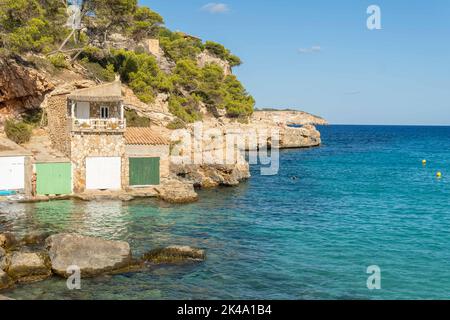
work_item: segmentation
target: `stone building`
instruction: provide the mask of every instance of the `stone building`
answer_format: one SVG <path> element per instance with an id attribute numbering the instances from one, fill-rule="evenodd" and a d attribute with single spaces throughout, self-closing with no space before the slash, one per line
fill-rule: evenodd
<path id="1" fill-rule="evenodd" d="M 65 96 L 66 100 L 55 113 L 60 113 L 52 123 L 51 119 L 55 115 L 49 115 L 49 131 L 54 147 L 65 154 L 71 160 L 72 166 L 73 193 L 81 193 L 92 190 L 122 190 L 127 189 L 131 186 L 144 186 L 139 182 L 148 182 L 148 186 L 159 184 L 161 175 L 167 173 L 163 167 L 169 152 L 165 148 L 169 148 L 167 141 L 149 129 L 127 128 L 125 116 L 121 82 L 117 80 L 111 83 L 72 91 Z M 128 148 L 125 136 L 142 138 L 138 144 L 133 144 L 134 139 Z M 136 176 L 147 177 L 140 180 Z M 61 103 L 61 97 L 55 98 Z M 132 132 L 127 134 L 127 130 Z"/>
<path id="2" fill-rule="evenodd" d="M 18 193 L 20 194 L 29 195 L 31 194 L 31 189 L 32 163 L 31 158 L 32 154 L 28 151 L 5 137 L 0 137 L 0 196 Z"/>

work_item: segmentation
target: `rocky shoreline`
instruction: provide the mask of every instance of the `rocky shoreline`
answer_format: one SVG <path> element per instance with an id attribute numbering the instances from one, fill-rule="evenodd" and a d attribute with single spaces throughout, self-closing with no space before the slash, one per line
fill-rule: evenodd
<path id="1" fill-rule="evenodd" d="M 0 292 L 13 289 L 17 285 L 42 281 L 54 276 L 67 279 L 76 272 L 80 273 L 81 279 L 95 277 L 106 274 L 117 274 L 133 272 L 149 272 L 153 266 L 158 265 L 194 263 L 198 263 L 206 260 L 206 254 L 204 250 L 187 246 L 170 246 L 163 248 L 156 248 L 144 254 L 140 257 L 134 259 L 129 243 L 122 241 L 114 241 L 74 234 L 58 234 L 52 235 L 36 233 L 19 239 L 12 233 L 2 233 L 0 237 Z"/>

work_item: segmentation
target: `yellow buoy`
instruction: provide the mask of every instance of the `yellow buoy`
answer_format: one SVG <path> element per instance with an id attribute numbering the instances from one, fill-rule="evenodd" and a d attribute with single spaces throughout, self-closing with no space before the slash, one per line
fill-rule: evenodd
<path id="1" fill-rule="evenodd" d="M 427 164 L 427 160 L 422 160 L 422 164 L 425 165 Z"/>
<path id="2" fill-rule="evenodd" d="M 437 172 L 436 175 L 437 178 L 441 178 L 442 177 L 442 173 L 441 172 Z"/>

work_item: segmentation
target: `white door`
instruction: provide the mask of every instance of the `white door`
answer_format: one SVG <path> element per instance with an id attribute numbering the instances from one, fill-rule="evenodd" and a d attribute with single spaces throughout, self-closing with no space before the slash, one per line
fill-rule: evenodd
<path id="1" fill-rule="evenodd" d="M 101 189 L 106 189 L 121 190 L 121 157 L 87 157 L 86 160 L 86 189 L 90 190 Z"/>
<path id="2" fill-rule="evenodd" d="M 80 120 L 88 120 L 90 117 L 90 104 L 87 102 L 77 102 L 76 109 L 76 118 Z"/>
<path id="3" fill-rule="evenodd" d="M 0 190 L 15 190 L 24 189 L 25 185 L 25 157 L 0 157 Z"/>

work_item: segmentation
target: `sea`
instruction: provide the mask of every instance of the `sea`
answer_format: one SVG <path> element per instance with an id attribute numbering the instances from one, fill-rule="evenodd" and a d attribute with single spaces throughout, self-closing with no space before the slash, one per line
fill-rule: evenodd
<path id="1" fill-rule="evenodd" d="M 33 231 L 71 232 L 129 242 L 136 257 L 151 249 L 171 245 L 185 245 L 206 249 L 207 259 L 202 263 L 173 266 L 166 265 L 150 268 L 145 272 L 103 276 L 91 279 L 81 279 L 81 290 L 69 290 L 64 279 L 54 277 L 42 282 L 21 285 L 0 293 L 15 299 L 283 299 L 291 300 L 390 299 L 450 299 L 450 127 L 400 126 L 357 126 L 332 125 L 320 127 L 323 144 L 318 148 L 281 150 L 278 175 L 262 176 L 260 165 L 252 165 L 252 178 L 236 187 L 225 187 L 199 191 L 200 202 L 184 205 L 172 205 L 154 199 L 125 202 L 112 201 L 100 202 L 59 201 L 28 204 L 0 204 L 0 230 L 26 234 Z"/>

